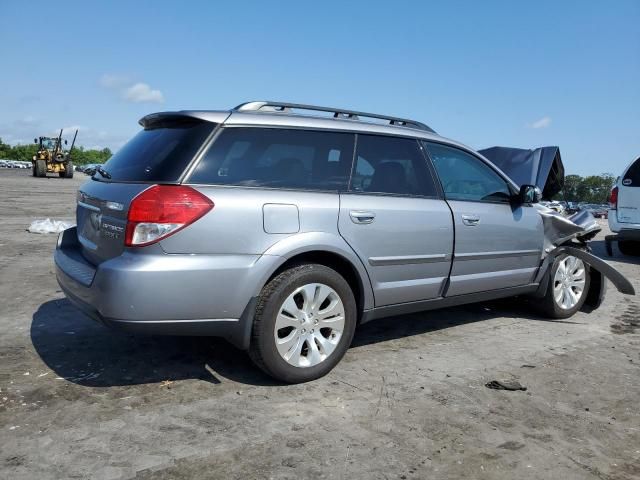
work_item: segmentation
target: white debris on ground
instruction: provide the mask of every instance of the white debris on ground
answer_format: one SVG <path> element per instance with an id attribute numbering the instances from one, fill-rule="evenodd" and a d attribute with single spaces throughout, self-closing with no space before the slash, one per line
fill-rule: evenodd
<path id="1" fill-rule="evenodd" d="M 48 218 L 43 220 L 42 219 L 36 220 L 32 222 L 27 230 L 31 233 L 47 234 L 48 233 L 59 233 L 68 228 L 72 227 L 74 225 L 70 222 L 63 221 L 57 220 L 52 220 Z"/>

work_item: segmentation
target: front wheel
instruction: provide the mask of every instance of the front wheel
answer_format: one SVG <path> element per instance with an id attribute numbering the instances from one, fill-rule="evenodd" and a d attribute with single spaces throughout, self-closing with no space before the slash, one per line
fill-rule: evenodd
<path id="1" fill-rule="evenodd" d="M 349 285 L 342 276 L 330 268 L 316 264 L 304 264 L 284 271 L 269 282 L 263 289 L 257 303 L 249 353 L 255 364 L 272 377 L 288 383 L 301 383 L 322 377 L 337 365 L 346 352 L 352 340 L 356 325 L 357 309 L 353 293 Z"/>
<path id="2" fill-rule="evenodd" d="M 589 267 L 579 258 L 569 255 L 560 255 L 554 262 L 551 269 L 549 283 L 544 298 L 540 305 L 542 312 L 550 318 L 559 319 L 571 317 L 574 314 L 582 307 L 586 299 L 590 283 Z"/>
<path id="3" fill-rule="evenodd" d="M 35 163 L 35 176 L 40 177 L 46 177 L 47 167 L 46 162 L 45 160 L 37 159 Z"/>

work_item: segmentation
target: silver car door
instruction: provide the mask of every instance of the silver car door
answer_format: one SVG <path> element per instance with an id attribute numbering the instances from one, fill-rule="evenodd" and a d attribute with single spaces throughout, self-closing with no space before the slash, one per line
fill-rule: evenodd
<path id="1" fill-rule="evenodd" d="M 448 203 L 452 210 L 455 230 L 455 243 L 453 264 L 446 296 L 451 296 L 525 285 L 532 281 L 541 261 L 543 242 L 543 227 L 541 217 L 531 205 L 517 205 L 510 200 L 513 193 L 505 179 L 480 158 L 458 148 L 429 142 L 427 148 L 431 159 L 440 179 Z"/>
<path id="2" fill-rule="evenodd" d="M 357 138 L 356 157 L 349 192 L 340 194 L 339 231 L 366 266 L 373 288 L 376 306 L 388 305 L 429 299 L 441 296 L 450 270 L 453 244 L 453 229 L 450 209 L 440 197 L 435 178 L 416 140 L 359 134 Z"/>

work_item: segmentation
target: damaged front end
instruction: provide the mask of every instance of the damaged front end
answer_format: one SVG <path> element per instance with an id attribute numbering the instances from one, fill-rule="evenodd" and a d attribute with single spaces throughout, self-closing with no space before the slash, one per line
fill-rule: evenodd
<path id="1" fill-rule="evenodd" d="M 568 217 L 541 205 L 535 205 L 542 218 L 544 229 L 544 259 L 535 283 L 540 283 L 536 295 L 542 297 L 547 288 L 550 277 L 550 268 L 556 257 L 565 254 L 577 257 L 590 266 L 591 281 L 583 309 L 590 311 L 599 307 L 604 299 L 606 292 L 606 285 L 605 278 L 609 279 L 621 293 L 634 296 L 635 292 L 633 285 L 621 273 L 604 261 L 591 253 L 591 249 L 588 244 L 602 229 L 590 212 L 584 210 Z"/>
<path id="2" fill-rule="evenodd" d="M 591 281 L 583 309 L 590 311 L 599 307 L 604 299 L 606 291 L 606 283 L 605 278 L 610 280 L 621 294 L 636 295 L 633 285 L 619 272 L 607 263 L 591 253 L 591 249 L 588 244 L 602 229 L 590 212 L 583 210 L 571 216 L 566 216 L 540 204 L 534 205 L 541 216 L 544 228 L 544 239 L 542 264 L 536 280 L 539 286 L 535 296 L 543 297 L 550 281 L 551 267 L 558 256 L 565 254 L 579 258 L 590 267 Z M 493 147 L 479 151 L 503 171 L 519 186 L 526 184 L 535 185 L 542 193 L 542 198 L 548 200 L 560 192 L 564 184 L 564 168 L 558 147 L 544 147 L 532 150 L 498 147 Z"/>

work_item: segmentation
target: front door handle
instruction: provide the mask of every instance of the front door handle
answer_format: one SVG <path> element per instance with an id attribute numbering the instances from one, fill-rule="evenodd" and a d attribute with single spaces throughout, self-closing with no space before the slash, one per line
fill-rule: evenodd
<path id="1" fill-rule="evenodd" d="M 470 226 L 474 226 L 478 225 L 480 221 L 480 217 L 479 217 L 475 215 L 462 215 L 462 221 L 464 225 Z"/>
<path id="2" fill-rule="evenodd" d="M 370 211 L 352 210 L 349 213 L 351 219 L 353 223 L 360 224 L 369 224 L 373 222 L 375 218 L 375 213 Z"/>

